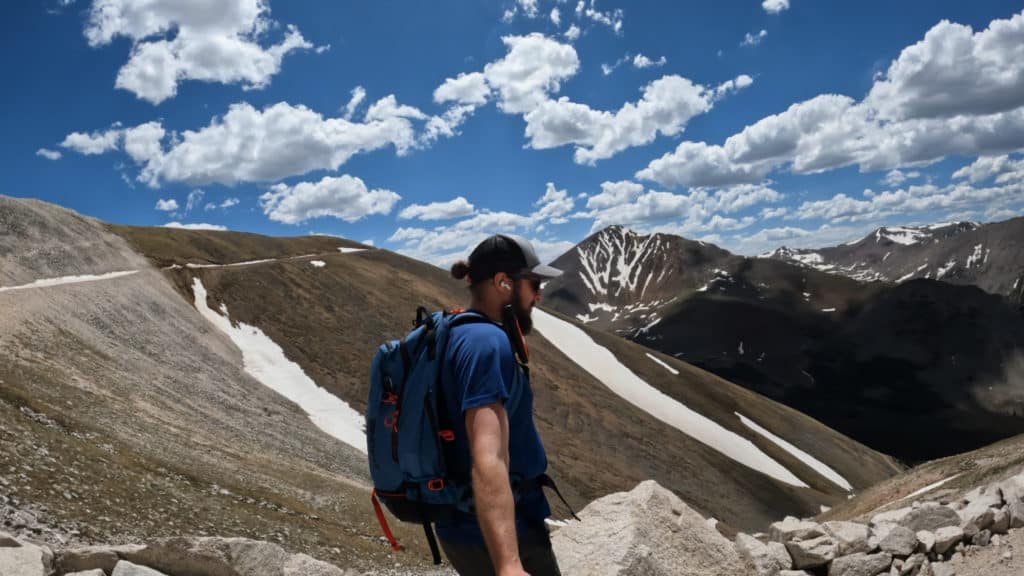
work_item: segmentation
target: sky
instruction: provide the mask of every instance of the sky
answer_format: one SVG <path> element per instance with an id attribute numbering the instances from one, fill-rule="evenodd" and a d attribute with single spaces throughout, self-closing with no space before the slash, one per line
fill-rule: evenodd
<path id="1" fill-rule="evenodd" d="M 446 3 L 406 0 L 38 0 L 10 3 L 0 24 L 0 59 L 8 81 L 0 96 L 1 194 L 50 201 L 111 223 L 203 227 L 285 236 L 330 233 L 447 266 L 493 232 L 529 237 L 544 259 L 553 259 L 600 228 L 617 223 L 643 233 L 663 232 L 711 242 L 740 254 L 759 254 L 780 246 L 819 247 L 851 241 L 882 225 L 926 224 L 954 220 L 999 221 L 1024 214 L 1024 1 L 810 2 L 803 0 L 732 0 L 723 3 L 590 0 L 467 0 Z"/>

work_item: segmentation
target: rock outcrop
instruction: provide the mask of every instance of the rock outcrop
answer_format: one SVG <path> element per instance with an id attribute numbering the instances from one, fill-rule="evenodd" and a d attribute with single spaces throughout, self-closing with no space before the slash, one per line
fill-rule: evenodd
<path id="1" fill-rule="evenodd" d="M 553 544 L 563 575 L 621 576 L 640 574 L 651 576 L 717 576 L 723 574 L 743 574 L 746 570 L 739 554 L 731 542 L 708 525 L 704 518 L 676 496 L 653 481 L 645 481 L 629 492 L 617 493 L 595 500 L 580 513 L 581 523 L 572 523 L 558 530 L 553 537 Z"/>
<path id="2" fill-rule="evenodd" d="M 291 554 L 276 544 L 241 538 L 200 537 L 196 538 L 169 538 L 142 545 L 81 547 L 55 551 L 44 545 L 37 545 L 18 540 L 0 532 L 0 576 L 175 576 L 346 576 L 347 572 L 335 566 L 315 559 L 305 554 Z"/>

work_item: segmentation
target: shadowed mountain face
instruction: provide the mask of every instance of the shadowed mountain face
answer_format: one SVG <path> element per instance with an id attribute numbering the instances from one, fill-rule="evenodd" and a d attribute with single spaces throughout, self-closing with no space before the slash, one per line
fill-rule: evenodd
<path id="1" fill-rule="evenodd" d="M 857 242 L 820 249 L 791 249 L 782 247 L 765 256 L 805 266 L 818 270 L 868 281 L 902 282 L 918 278 L 927 278 L 960 285 L 975 285 L 990 293 L 1008 296 L 1019 304 L 1024 302 L 1021 297 L 1024 281 L 1024 218 L 986 224 L 961 222 L 919 227 L 882 227 Z"/>
<path id="2" fill-rule="evenodd" d="M 695 365 L 804 412 L 874 448 L 910 461 L 953 454 L 1024 431 L 1024 319 L 1017 305 L 973 287 L 921 279 L 895 286 L 880 282 L 867 283 L 776 259 L 738 257 L 711 246 L 663 235 L 642 236 L 614 226 L 592 236 L 554 262 L 568 274 L 547 284 L 546 304 L 589 325 L 618 334 Z M 624 272 L 651 277 L 655 292 L 618 291 L 614 281 Z M 618 256 L 618 247 L 659 245 L 647 260 Z M 591 289 L 594 278 L 608 278 L 612 288 L 606 292 Z M 599 262 L 593 262 L 593 253 L 603 254 Z"/>
<path id="3" fill-rule="evenodd" d="M 327 434 L 295 403 L 272 389 L 243 344 L 198 313 L 204 307 L 227 319 L 246 339 L 262 333 L 313 382 L 361 412 L 366 404 L 370 360 L 379 343 L 407 333 L 418 303 L 438 310 L 467 304 L 466 287 L 435 267 L 382 250 L 352 251 L 358 244 L 327 237 L 274 239 L 239 233 L 106 226 L 51 205 L 0 197 L 0 211 L 20 221 L 53 221 L 53 231 L 21 228 L 4 236 L 9 257 L 23 263 L 39 237 L 69 233 L 64 222 L 89 224 L 63 242 L 74 276 L 91 275 L 87 282 L 32 284 L 63 273 L 20 265 L 16 282 L 0 283 L 0 412 L 6 425 L 0 436 L 0 472 L 30 464 L 33 471 L 11 482 L 11 495 L 47 506 L 64 520 L 85 523 L 97 541 L 201 533 L 277 540 L 288 548 L 357 567 L 381 566 L 391 553 L 381 542 L 370 502 L 365 457 L 355 448 Z M 685 413 L 713 422 L 717 437 L 700 441 L 614 391 L 539 329 L 530 339 L 536 422 L 549 454 L 551 472 L 574 506 L 653 477 L 702 512 L 742 529 L 756 529 L 786 514 L 806 515 L 846 498 L 847 492 L 818 467 L 826 466 L 859 490 L 899 471 L 897 463 L 791 409 L 666 355 L 585 326 L 583 334 L 643 383 L 633 390 L 678 402 Z M 788 470 L 799 483 L 781 481 L 728 455 L 722 444 L 737 443 Z M 429 562 L 416 527 L 399 526 L 399 536 L 412 550 L 402 561 Z M 82 475 L 90 480 L 70 506 L 60 494 Z M 111 247 L 99 262 L 88 261 L 83 252 L 98 243 Z M 770 437 L 786 439 L 819 463 L 809 463 Z M 63 434 L 38 423 L 43 416 L 59 424 Z M 27 442 L 46 446 L 46 453 L 19 448 Z M 206 301 L 195 302 L 197 280 L 204 288 Z M 130 276 L 108 277 L 109 271 L 128 271 Z M 48 457 L 63 464 L 56 473 Z M 120 497 L 119 507 L 103 504 Z"/>

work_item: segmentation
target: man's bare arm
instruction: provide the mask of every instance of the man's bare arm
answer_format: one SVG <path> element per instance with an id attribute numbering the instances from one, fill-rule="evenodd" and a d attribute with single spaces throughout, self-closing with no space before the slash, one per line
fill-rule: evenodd
<path id="1" fill-rule="evenodd" d="M 509 480 L 509 460 L 508 449 L 509 427 L 507 413 L 499 402 L 467 410 L 465 418 L 472 463 L 472 487 L 477 515 L 497 576 L 525 575 L 519 555 L 515 521 L 515 504 Z"/>

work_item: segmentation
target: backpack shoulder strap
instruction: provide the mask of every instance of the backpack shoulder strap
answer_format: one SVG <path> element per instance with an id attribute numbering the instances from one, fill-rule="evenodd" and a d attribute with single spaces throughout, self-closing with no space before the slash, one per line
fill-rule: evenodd
<path id="1" fill-rule="evenodd" d="M 466 324 L 477 323 L 490 323 L 499 326 L 494 321 L 480 313 L 475 311 L 465 311 L 459 310 L 450 313 L 449 327 L 453 327 Z"/>

